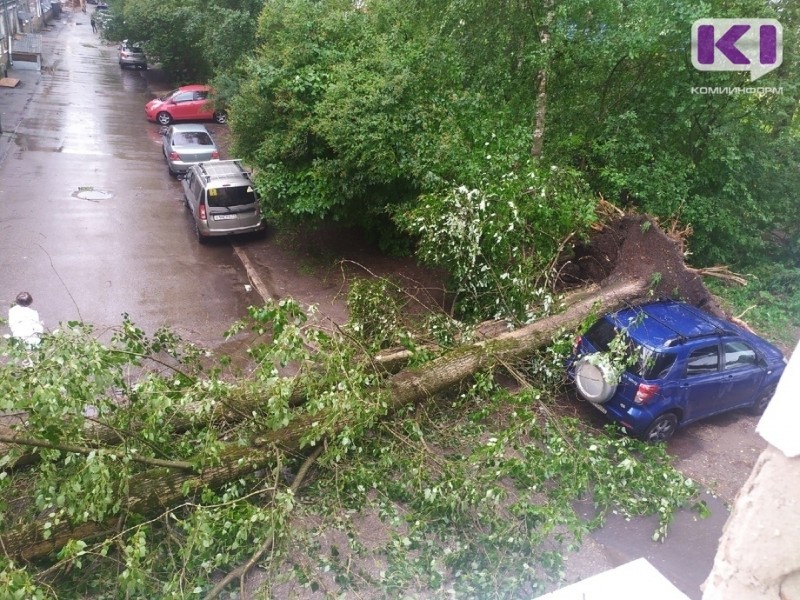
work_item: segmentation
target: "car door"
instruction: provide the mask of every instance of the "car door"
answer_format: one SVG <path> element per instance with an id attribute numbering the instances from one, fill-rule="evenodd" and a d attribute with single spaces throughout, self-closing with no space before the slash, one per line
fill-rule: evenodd
<path id="1" fill-rule="evenodd" d="M 196 197 L 195 188 L 197 187 L 197 183 L 194 171 L 190 168 L 181 181 L 184 192 L 184 196 L 187 204 L 192 214 L 196 214 L 196 208 L 197 210 L 195 195 Z"/>
<path id="2" fill-rule="evenodd" d="M 716 341 L 700 344 L 691 348 L 685 360 L 682 379 L 678 386 L 682 390 L 684 411 L 683 422 L 688 422 L 714 414 L 724 409 L 725 403 L 723 398 L 724 388 L 724 375 L 721 370 L 719 343 Z"/>
<path id="3" fill-rule="evenodd" d="M 171 143 L 173 132 L 173 126 L 167 127 L 162 127 L 160 132 L 162 139 L 162 148 L 165 158 L 169 156 L 169 154 L 172 150 Z"/>
<path id="4" fill-rule="evenodd" d="M 202 90 L 194 92 L 193 110 L 195 115 L 194 118 L 197 119 L 207 120 L 213 118 L 213 106 L 208 97 L 209 93 L 205 90 Z"/>
<path id="5" fill-rule="evenodd" d="M 194 92 L 188 91 L 186 92 L 180 92 L 175 95 L 172 100 L 172 104 L 170 112 L 174 120 L 190 120 L 195 118 L 196 105 L 194 99 Z"/>
<path id="6" fill-rule="evenodd" d="M 725 390 L 723 396 L 723 401 L 726 407 L 731 409 L 752 404 L 762 385 L 766 374 L 763 364 L 755 350 L 743 340 L 736 338 L 722 339 L 722 353 Z"/>

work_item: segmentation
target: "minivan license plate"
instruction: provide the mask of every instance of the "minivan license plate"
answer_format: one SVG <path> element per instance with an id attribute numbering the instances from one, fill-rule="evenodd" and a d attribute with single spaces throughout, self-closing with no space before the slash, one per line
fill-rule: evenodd
<path id="1" fill-rule="evenodd" d="M 220 215 L 214 215 L 214 220 L 225 220 L 236 219 L 238 215 L 234 214 L 222 214 Z"/>

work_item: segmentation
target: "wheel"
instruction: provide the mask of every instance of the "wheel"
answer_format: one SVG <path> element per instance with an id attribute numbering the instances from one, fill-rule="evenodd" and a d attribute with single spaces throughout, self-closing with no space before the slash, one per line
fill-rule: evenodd
<path id="1" fill-rule="evenodd" d="M 163 111 L 158 113 L 156 119 L 159 124 L 166 126 L 171 124 L 173 120 L 171 116 L 168 112 Z"/>
<path id="2" fill-rule="evenodd" d="M 616 393 L 617 383 L 612 367 L 604 361 L 600 352 L 578 359 L 575 365 L 575 383 L 580 396 L 593 403 L 605 403 Z"/>
<path id="3" fill-rule="evenodd" d="M 678 423 L 678 419 L 676 415 L 670 412 L 661 415 L 654 420 L 649 426 L 642 437 L 647 443 L 659 443 L 668 440 L 676 431 Z"/>
<path id="4" fill-rule="evenodd" d="M 177 175 L 176 171 L 173 170 L 171 166 L 167 157 L 166 152 L 162 152 L 162 154 L 165 160 L 166 165 L 168 170 L 168 174 L 173 177 L 176 177 Z M 162 145 L 162 149 L 163 151 L 163 147 Z"/>
<path id="5" fill-rule="evenodd" d="M 223 111 L 215 111 L 213 115 L 213 119 L 216 123 L 223 124 L 227 122 L 227 114 Z"/>
<path id="6" fill-rule="evenodd" d="M 141 66 L 142 70 L 148 70 L 148 68 L 147 64 L 145 64 Z"/>
<path id="7" fill-rule="evenodd" d="M 199 244 L 204 245 L 208 243 L 209 239 L 201 234 L 198 226 L 196 221 L 193 220 L 194 224 L 194 227 L 196 238 Z"/>
<path id="8" fill-rule="evenodd" d="M 119 65 L 121 69 L 125 69 L 125 64 L 121 62 L 120 61 Z"/>
<path id="9" fill-rule="evenodd" d="M 769 404 L 775 392 L 775 388 L 771 388 L 759 395 L 752 406 L 747 409 L 749 413 L 757 416 L 763 414 L 763 413 Z"/>

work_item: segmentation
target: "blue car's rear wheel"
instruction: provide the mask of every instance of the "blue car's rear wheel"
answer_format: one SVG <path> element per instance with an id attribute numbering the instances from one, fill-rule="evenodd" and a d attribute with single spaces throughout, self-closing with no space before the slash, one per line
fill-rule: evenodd
<path id="1" fill-rule="evenodd" d="M 671 438 L 677 429 L 678 419 L 674 413 L 665 413 L 656 418 L 649 426 L 642 437 L 646 442 L 653 443 L 663 442 Z"/>

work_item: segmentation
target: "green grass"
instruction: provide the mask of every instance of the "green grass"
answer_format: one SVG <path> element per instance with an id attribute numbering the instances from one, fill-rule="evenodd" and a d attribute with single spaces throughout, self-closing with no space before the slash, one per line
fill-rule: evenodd
<path id="1" fill-rule="evenodd" d="M 714 280 L 707 280 L 706 284 L 712 292 L 722 299 L 726 309 L 733 315 L 741 318 L 766 337 L 774 341 L 785 350 L 793 349 L 800 335 L 800 269 L 775 265 L 761 268 L 749 276 L 749 282 L 747 286 L 734 285 Z"/>

